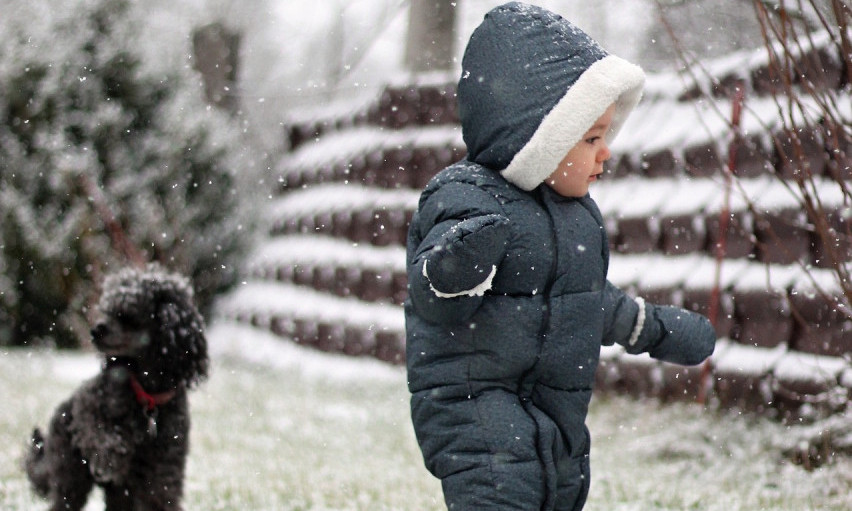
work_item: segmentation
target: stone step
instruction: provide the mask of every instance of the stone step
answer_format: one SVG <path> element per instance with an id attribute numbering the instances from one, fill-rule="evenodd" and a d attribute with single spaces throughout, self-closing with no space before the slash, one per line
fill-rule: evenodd
<path id="1" fill-rule="evenodd" d="M 696 400 L 703 393 L 707 404 L 716 407 L 751 411 L 791 422 L 810 420 L 842 411 L 848 395 L 852 390 L 852 368 L 841 358 L 789 351 L 783 347 L 771 348 L 747 346 L 724 339 L 720 339 L 708 366 L 686 367 L 656 361 L 645 355 L 629 355 L 619 346 L 602 348 L 600 363 L 596 376 L 595 390 L 616 392 L 641 397 L 655 397 L 665 401 Z"/>
<path id="2" fill-rule="evenodd" d="M 614 254 L 611 258 L 609 280 L 629 293 L 642 296 L 653 303 L 676 305 L 710 316 L 710 302 L 718 297 L 716 328 L 719 337 L 728 337 L 746 345 L 772 348 L 785 345 L 802 352 L 831 356 L 846 356 L 852 352 L 852 322 L 837 301 L 840 291 L 830 270 L 812 269 L 806 272 L 800 265 L 768 265 L 744 259 L 723 261 L 718 270 L 718 294 L 713 293 L 716 286 L 717 260 L 703 255 L 667 256 L 661 254 L 629 255 Z M 297 235 L 279 237 L 262 246 L 250 259 L 247 266 L 248 276 L 255 281 L 291 285 L 338 297 L 354 298 L 371 303 L 401 305 L 407 296 L 407 280 L 404 249 L 399 246 L 376 247 L 368 244 L 357 244 L 330 237 Z M 815 286 L 814 280 L 820 283 L 820 290 Z"/>
<path id="3" fill-rule="evenodd" d="M 291 115 L 286 124 L 286 135 L 288 146 L 291 150 L 320 137 L 356 127 L 371 126 L 391 130 L 413 127 L 448 125 L 457 125 L 459 121 L 456 108 L 455 79 L 444 73 L 437 73 L 432 76 L 420 76 L 418 83 L 406 83 L 388 84 L 376 99 L 351 101 L 347 100 Z"/>
<path id="4" fill-rule="evenodd" d="M 408 129 L 393 131 L 372 127 L 359 127 L 331 134 L 305 144 L 280 162 L 278 167 L 279 191 L 285 192 L 316 184 L 335 182 L 360 184 L 385 188 L 411 188 L 420 190 L 434 174 L 465 156 L 466 151 L 458 126 L 442 126 L 436 128 Z M 613 147 L 613 157 L 606 165 L 605 179 L 636 178 L 654 179 L 661 178 L 690 179 L 695 177 L 720 179 L 728 157 L 729 128 L 721 123 L 718 129 L 682 131 L 689 123 L 671 113 L 665 104 L 639 105 L 643 117 L 668 114 L 651 136 L 647 134 L 648 125 L 626 126 Z M 852 180 L 852 148 L 847 138 L 825 143 L 819 133 L 799 133 L 797 148 L 793 147 L 792 137 L 777 126 L 774 133 L 755 127 L 751 134 L 730 143 L 736 146 L 733 172 L 739 179 L 770 177 L 787 185 L 803 176 L 811 176 L 823 181 Z M 692 123 L 708 122 L 696 116 Z M 658 133 L 667 133 L 663 139 Z"/>
<path id="5" fill-rule="evenodd" d="M 306 286 L 319 291 L 342 297 L 353 297 L 368 302 L 382 302 L 401 305 L 407 296 L 407 282 L 405 258 L 405 249 L 400 246 L 374 247 L 367 244 L 359 244 L 329 237 L 296 235 L 278 237 L 263 245 L 251 258 L 246 269 L 250 278 Z"/>
<path id="6" fill-rule="evenodd" d="M 745 345 L 721 337 L 713 357 L 707 366 L 684 367 L 656 361 L 645 355 L 627 355 L 620 346 L 602 347 L 600 366 L 596 374 L 596 390 L 613 391 L 666 400 L 694 400 L 704 391 L 707 403 L 724 408 L 736 407 L 789 420 L 809 419 L 830 414 L 842 408 L 852 386 L 852 369 L 843 357 L 821 355 L 790 350 L 783 344 L 771 348 Z M 394 364 L 403 364 L 405 359 L 404 321 L 401 307 L 330 296 L 297 286 L 251 280 L 217 302 L 217 317 L 263 328 L 283 338 L 324 351 L 343 353 L 354 356 L 370 356 Z"/>
<path id="7" fill-rule="evenodd" d="M 377 127 L 360 127 L 328 135 L 303 145 L 296 151 L 282 159 L 278 167 L 279 191 L 286 192 L 321 183 L 350 183 L 389 189 L 402 188 L 422 189 L 430 178 L 441 169 L 463 158 L 466 153 L 458 126 L 440 126 L 414 129 L 388 130 Z"/>
<path id="8" fill-rule="evenodd" d="M 324 351 L 339 352 L 356 356 L 371 356 L 395 364 L 403 364 L 405 357 L 404 319 L 401 306 L 366 302 L 353 298 L 342 298 L 291 284 L 251 280 L 218 301 L 216 307 L 217 317 L 241 322 L 268 329 L 275 334 Z"/>
<path id="9" fill-rule="evenodd" d="M 591 193 L 601 208 L 613 253 L 629 254 L 657 252 L 668 255 L 701 254 L 714 255 L 719 241 L 724 192 L 719 182 L 710 178 L 686 180 L 672 179 L 646 180 L 633 178 L 597 183 Z M 821 268 L 832 267 L 836 258 L 844 262 L 852 259 L 851 227 L 841 189 L 830 181 L 819 183 L 821 206 L 830 212 L 831 237 L 823 240 L 808 222 L 795 191 L 776 179 L 764 178 L 739 180 L 731 193 L 729 205 L 730 219 L 726 234 L 726 258 L 745 258 L 772 264 L 791 264 L 796 262 Z M 275 199 L 270 209 L 271 235 L 322 234 L 379 246 L 404 245 L 409 224 L 419 199 L 419 192 L 410 189 L 388 190 L 351 184 L 328 184 L 306 188 Z"/>

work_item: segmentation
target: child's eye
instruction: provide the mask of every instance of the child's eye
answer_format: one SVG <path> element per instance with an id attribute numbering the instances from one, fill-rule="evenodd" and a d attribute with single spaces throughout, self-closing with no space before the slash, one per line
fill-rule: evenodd
<path id="1" fill-rule="evenodd" d="M 585 141 L 590 144 L 593 144 L 598 141 L 601 137 L 597 136 L 592 137 L 588 138 Z"/>

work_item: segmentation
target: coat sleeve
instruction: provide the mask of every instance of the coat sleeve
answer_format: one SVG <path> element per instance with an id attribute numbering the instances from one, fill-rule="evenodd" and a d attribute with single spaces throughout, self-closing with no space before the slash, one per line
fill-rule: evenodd
<path id="1" fill-rule="evenodd" d="M 641 298 L 632 299 L 617 287 L 608 282 L 605 291 L 606 330 L 603 344 L 610 345 L 617 343 L 625 347 L 627 353 L 636 354 L 647 352 L 652 358 L 683 365 L 698 365 L 714 352 L 716 338 L 715 331 L 708 319 L 701 315 L 678 307 L 657 305 L 644 302 Z"/>
<path id="2" fill-rule="evenodd" d="M 488 193 L 471 185 L 455 183 L 443 186 L 422 203 L 412 222 L 409 238 L 407 269 L 410 298 L 415 311 L 430 322 L 451 324 L 461 322 L 469 318 L 481 304 L 483 295 L 489 290 L 500 263 L 505 255 L 509 232 L 509 221 L 502 213 L 496 200 Z"/>

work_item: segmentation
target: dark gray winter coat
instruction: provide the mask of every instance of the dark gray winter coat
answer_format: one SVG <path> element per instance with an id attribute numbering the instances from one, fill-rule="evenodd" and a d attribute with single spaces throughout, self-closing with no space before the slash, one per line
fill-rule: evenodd
<path id="1" fill-rule="evenodd" d="M 607 281 L 608 244 L 600 212 L 591 197 L 564 198 L 542 183 L 569 149 L 614 101 L 617 105 L 613 134 L 638 100 L 644 75 L 633 65 L 605 53 L 597 44 L 562 18 L 545 11 L 514 2 L 491 11 L 472 36 L 465 55 L 458 97 L 468 156 L 440 173 L 425 188 L 410 228 L 408 242 L 409 299 L 406 304 L 407 355 L 412 421 L 427 467 L 442 482 L 446 504 L 453 510 L 517 509 L 580 510 L 589 488 L 589 436 L 584 424 L 601 345 L 623 344 L 629 353 L 649 352 L 653 357 L 681 364 L 698 364 L 712 353 L 716 337 L 707 319 L 677 308 L 656 306 L 632 299 Z"/>

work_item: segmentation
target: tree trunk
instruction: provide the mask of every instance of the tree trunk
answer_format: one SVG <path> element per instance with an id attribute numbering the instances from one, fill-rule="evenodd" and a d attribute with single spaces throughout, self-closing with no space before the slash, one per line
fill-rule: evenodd
<path id="1" fill-rule="evenodd" d="M 405 65 L 410 71 L 419 72 L 438 70 L 451 70 L 453 62 L 454 42 L 455 37 L 456 1 L 446 0 L 411 0 L 409 15 L 409 24 L 405 56 Z"/>

